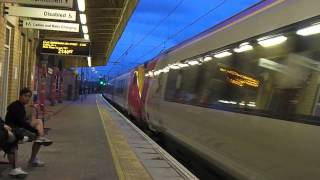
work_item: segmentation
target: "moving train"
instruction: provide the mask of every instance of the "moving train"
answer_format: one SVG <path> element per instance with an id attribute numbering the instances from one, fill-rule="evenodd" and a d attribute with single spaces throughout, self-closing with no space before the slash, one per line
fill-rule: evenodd
<path id="1" fill-rule="evenodd" d="M 170 49 L 131 71 L 109 81 L 105 95 L 107 99 L 116 103 L 134 117 L 136 122 L 146 124 L 152 131 L 164 134 L 175 139 L 198 155 L 237 179 L 260 179 L 283 180 L 320 179 L 320 107 L 320 4 L 319 0 L 266 0 L 183 43 Z"/>

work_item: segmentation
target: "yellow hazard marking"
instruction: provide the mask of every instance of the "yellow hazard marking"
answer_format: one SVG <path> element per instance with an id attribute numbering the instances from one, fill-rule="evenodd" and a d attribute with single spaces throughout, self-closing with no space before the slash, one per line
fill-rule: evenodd
<path id="1" fill-rule="evenodd" d="M 123 134 L 120 129 L 116 126 L 115 122 L 111 119 L 106 108 L 103 107 L 104 103 L 101 96 L 96 96 L 96 101 L 97 105 L 103 125 L 108 142 L 112 155 L 114 163 L 119 179 L 120 180 L 150 180 L 152 179 L 128 143 L 125 136 Z"/>

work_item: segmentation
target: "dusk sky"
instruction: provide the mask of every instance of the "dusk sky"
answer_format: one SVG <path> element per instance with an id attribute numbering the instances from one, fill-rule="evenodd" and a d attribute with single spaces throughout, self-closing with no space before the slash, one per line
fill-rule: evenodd
<path id="1" fill-rule="evenodd" d="M 159 1 L 149 0 L 140 0 L 138 5 L 114 50 L 106 67 L 97 67 L 96 69 L 100 75 L 116 76 L 125 73 L 134 67 L 151 59 L 161 52 L 178 44 L 206 30 L 261 1 L 262 0 L 163 0 Z"/>

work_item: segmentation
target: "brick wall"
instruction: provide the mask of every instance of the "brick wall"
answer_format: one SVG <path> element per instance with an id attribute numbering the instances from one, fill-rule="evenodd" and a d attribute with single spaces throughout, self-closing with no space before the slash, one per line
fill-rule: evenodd
<path id="1" fill-rule="evenodd" d="M 32 90 L 34 86 L 34 80 L 33 82 L 34 77 L 36 60 L 36 53 L 35 40 L 34 38 L 38 31 L 23 29 L 19 27 L 19 17 L 11 17 L 3 16 L 3 12 L 2 12 L 4 4 L 0 2 L 0 66 L 2 66 L 0 72 L 0 101 L 4 96 L 3 91 L 4 81 L 3 83 L 4 73 L 4 53 L 5 33 L 6 23 L 12 28 L 12 36 L 10 58 L 8 68 L 8 80 L 7 89 L 8 87 L 7 102 L 8 104 L 18 99 L 19 91 L 22 87 L 20 87 L 20 80 L 25 78 L 25 82 Z M 27 49 L 28 51 L 28 41 L 31 40 L 30 55 L 26 56 L 25 60 L 28 65 L 28 69 L 25 71 L 21 70 L 21 64 L 24 62 L 21 62 L 20 44 L 21 42 L 21 34 L 25 34 L 25 50 L 26 48 L 25 54 L 28 54 Z M 0 103 L 0 108 L 3 109 L 2 103 Z"/>

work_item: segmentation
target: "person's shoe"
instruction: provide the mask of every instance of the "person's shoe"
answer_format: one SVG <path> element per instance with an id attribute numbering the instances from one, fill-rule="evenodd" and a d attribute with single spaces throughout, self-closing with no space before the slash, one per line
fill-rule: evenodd
<path id="1" fill-rule="evenodd" d="M 45 165 L 46 164 L 38 159 L 36 159 L 32 161 L 29 161 L 29 165 L 33 167 L 44 167 Z"/>
<path id="2" fill-rule="evenodd" d="M 28 174 L 28 173 L 24 171 L 20 168 L 14 168 L 16 169 L 12 169 L 9 173 L 9 177 L 10 176 L 17 178 L 25 178 Z"/>
<path id="3" fill-rule="evenodd" d="M 36 139 L 35 142 L 40 144 L 41 145 L 48 146 L 52 144 L 53 143 L 52 140 L 49 139 L 44 137 L 40 137 Z"/>
<path id="4" fill-rule="evenodd" d="M 18 142 L 19 144 L 23 144 L 27 142 L 30 142 L 30 140 L 28 136 L 24 136 L 23 139 Z"/>

